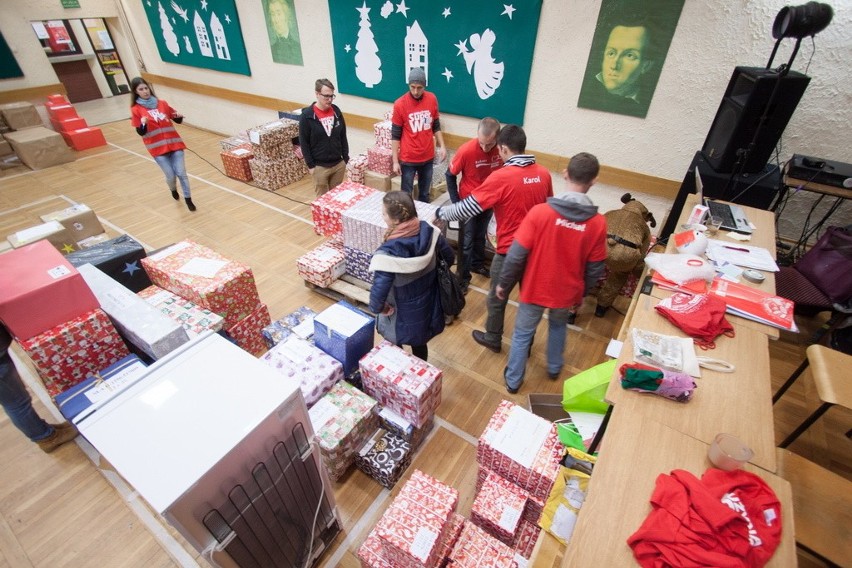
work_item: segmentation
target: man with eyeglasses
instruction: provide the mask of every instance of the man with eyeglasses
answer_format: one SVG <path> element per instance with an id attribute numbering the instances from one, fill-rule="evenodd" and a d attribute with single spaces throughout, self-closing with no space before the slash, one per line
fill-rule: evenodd
<path id="1" fill-rule="evenodd" d="M 418 177 L 418 200 L 429 203 L 435 151 L 433 138 L 438 141 L 440 162 L 446 160 L 446 151 L 440 126 L 437 97 L 432 93 L 426 91 L 426 76 L 423 68 L 413 68 L 408 76 L 409 92 L 395 100 L 393 107 L 391 136 L 393 173 L 401 176 L 401 189 L 409 194 L 413 192 L 414 176 Z"/>
<path id="2" fill-rule="evenodd" d="M 466 198 L 487 179 L 489 175 L 503 165 L 496 143 L 501 124 L 493 117 L 485 117 L 480 121 L 477 131 L 477 137 L 472 139 L 461 145 L 453 157 L 446 173 L 447 189 L 453 204 Z M 486 276 L 490 274 L 484 265 L 486 232 L 493 212 L 488 209 L 461 223 L 462 241 L 462 255 L 458 271 L 461 286 L 466 293 L 471 280 L 471 272 Z M 458 180 L 458 175 L 462 176 L 460 184 Z"/>
<path id="3" fill-rule="evenodd" d="M 299 142 L 304 159 L 315 184 L 315 192 L 318 197 L 342 183 L 349 158 L 349 148 L 344 117 L 339 108 L 331 102 L 335 99 L 335 88 L 329 79 L 323 78 L 315 82 L 316 102 L 301 110 L 299 125 Z"/>

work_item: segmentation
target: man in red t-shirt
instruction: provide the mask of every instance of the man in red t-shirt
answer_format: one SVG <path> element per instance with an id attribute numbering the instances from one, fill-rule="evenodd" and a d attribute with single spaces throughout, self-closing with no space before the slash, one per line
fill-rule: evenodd
<path id="1" fill-rule="evenodd" d="M 503 165 L 496 143 L 501 124 L 495 119 L 490 117 L 484 117 L 479 124 L 476 138 L 470 140 L 459 147 L 451 162 L 445 175 L 448 192 L 453 203 L 466 198 L 492 173 Z M 472 271 L 487 277 L 488 271 L 484 265 L 486 232 L 492 215 L 492 210 L 487 210 L 461 223 L 460 228 L 462 239 L 462 252 L 458 273 L 464 291 L 466 292 L 470 282 Z M 458 175 L 462 175 L 461 184 L 457 180 Z"/>
<path id="2" fill-rule="evenodd" d="M 317 79 L 315 84 L 316 102 L 302 109 L 299 122 L 299 144 L 306 164 L 315 184 L 315 192 L 318 197 L 342 183 L 349 158 L 349 150 L 344 117 L 340 109 L 331 102 L 336 98 L 334 85 L 328 78 Z"/>
<path id="3" fill-rule="evenodd" d="M 565 192 L 530 210 L 515 233 L 513 242 L 504 261 L 496 291 L 498 298 L 506 299 L 517 281 L 522 281 L 512 343 L 504 376 L 507 390 L 514 395 L 523 383 L 530 346 L 545 309 L 549 309 L 547 352 L 547 373 L 552 380 L 558 378 L 563 365 L 567 326 L 570 316 L 603 273 L 607 254 L 606 239 L 606 221 L 586 194 L 596 180 L 599 170 L 598 160 L 591 154 L 581 153 L 572 157 L 564 174 L 567 182 Z"/>
<path id="4" fill-rule="evenodd" d="M 432 93 L 426 91 L 426 75 L 422 68 L 417 67 L 410 70 L 408 81 L 410 91 L 398 98 L 394 103 L 393 107 L 391 136 L 392 164 L 394 174 L 401 175 L 401 190 L 411 194 L 413 190 L 414 176 L 418 177 L 418 200 L 429 203 L 429 195 L 432 184 L 433 162 L 435 157 L 434 138 L 439 144 L 439 161 L 443 162 L 446 158 L 446 151 L 440 124 L 437 97 Z"/>
<path id="5" fill-rule="evenodd" d="M 513 240 L 514 234 L 529 210 L 553 195 L 552 180 L 549 170 L 535 162 L 535 156 L 526 154 L 526 135 L 522 128 L 516 125 L 508 125 L 502 128 L 497 138 L 497 149 L 505 165 L 494 172 L 466 198 L 450 206 L 437 208 L 436 215 L 438 221 L 468 220 L 488 209 L 493 209 L 497 225 L 497 240 L 496 253 L 492 261 L 490 271 L 491 285 L 486 303 L 488 312 L 484 332 L 474 329 L 472 336 L 476 342 L 497 353 L 501 352 L 505 308 L 508 300 L 496 296 L 496 287 L 505 257 Z"/>

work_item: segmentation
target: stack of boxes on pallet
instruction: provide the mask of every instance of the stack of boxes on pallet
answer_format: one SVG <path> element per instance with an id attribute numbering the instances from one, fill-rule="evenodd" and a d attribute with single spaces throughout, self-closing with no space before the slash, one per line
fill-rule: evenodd
<path id="1" fill-rule="evenodd" d="M 68 146 L 78 151 L 94 148 L 106 145 L 106 140 L 100 128 L 88 126 L 83 118 L 79 117 L 75 108 L 61 95 L 55 94 L 49 96 L 45 106 L 48 112 L 52 126 L 64 139 Z"/>
<path id="2" fill-rule="evenodd" d="M 18 102 L 0 105 L 0 110 L 5 128 L 10 129 L 3 133 L 3 138 L 22 163 L 31 169 L 40 169 L 73 161 L 75 156 L 69 149 L 61 135 L 45 127 L 38 113 L 33 104 L 26 102 Z M 6 152 L 5 145 L 0 150 Z"/>

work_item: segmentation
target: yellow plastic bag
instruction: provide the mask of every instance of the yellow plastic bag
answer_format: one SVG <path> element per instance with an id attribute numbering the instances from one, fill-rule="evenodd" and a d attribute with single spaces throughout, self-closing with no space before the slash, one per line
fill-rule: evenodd
<path id="1" fill-rule="evenodd" d="M 549 496 L 539 521 L 539 526 L 548 532 L 563 544 L 567 544 L 573 532 L 576 521 L 585 498 L 590 478 L 590 468 L 585 466 L 583 462 L 593 465 L 597 461 L 595 457 L 574 448 L 567 448 L 567 453 L 580 463 L 572 469 L 562 467 Z M 577 467 L 586 471 L 580 471 Z"/>

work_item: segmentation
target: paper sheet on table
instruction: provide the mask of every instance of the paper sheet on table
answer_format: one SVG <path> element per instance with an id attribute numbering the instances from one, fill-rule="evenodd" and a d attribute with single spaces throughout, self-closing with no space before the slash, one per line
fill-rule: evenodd
<path id="1" fill-rule="evenodd" d="M 743 267 L 774 272 L 778 272 L 779 268 L 768 250 L 764 248 L 738 243 L 733 245 L 724 241 L 722 241 L 712 239 L 708 241 L 707 256 L 717 263 L 728 262 Z"/>

